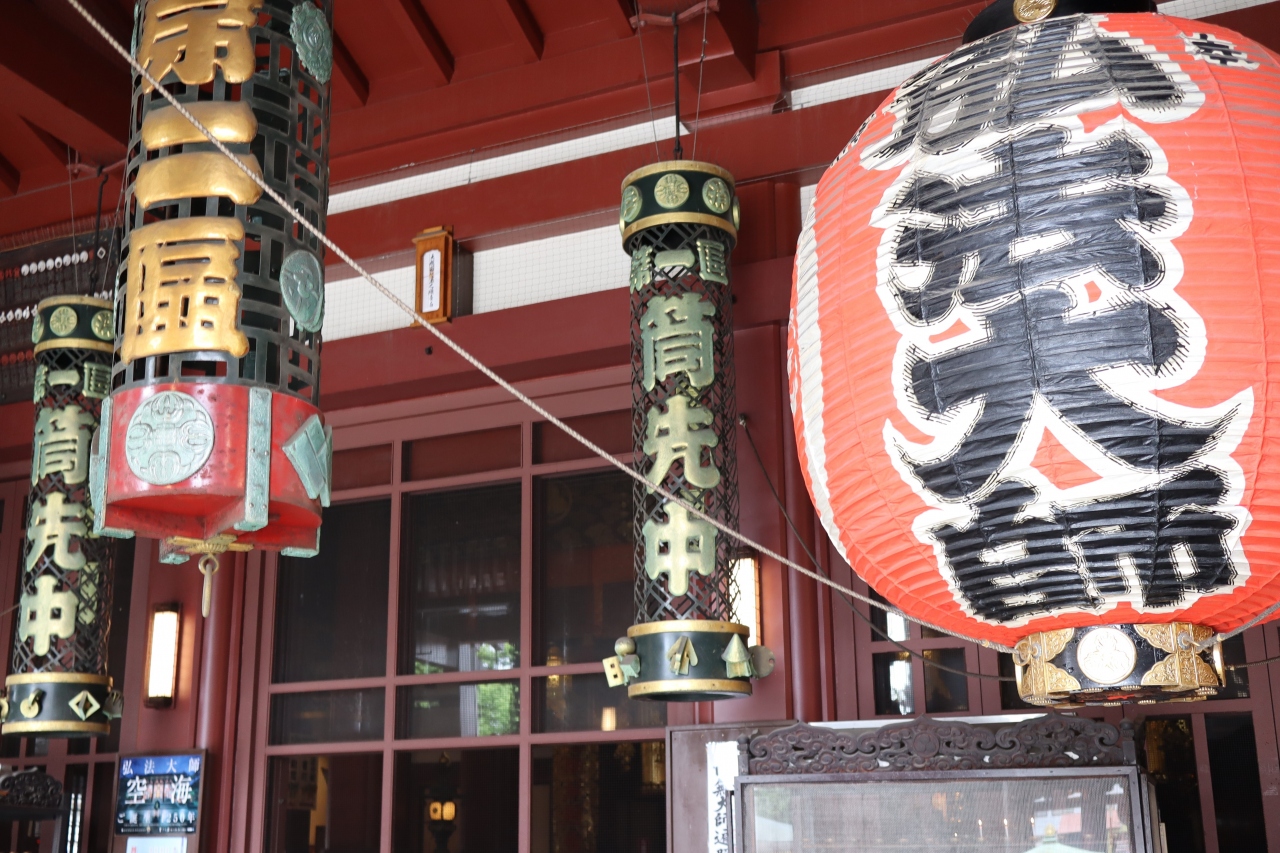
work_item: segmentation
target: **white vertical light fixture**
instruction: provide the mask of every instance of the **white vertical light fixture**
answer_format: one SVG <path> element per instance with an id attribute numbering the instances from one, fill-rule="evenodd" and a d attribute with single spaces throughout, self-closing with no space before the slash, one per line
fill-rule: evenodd
<path id="1" fill-rule="evenodd" d="M 759 560 L 756 553 L 749 549 L 741 549 L 735 552 L 731 565 L 731 572 L 737 591 L 734 609 L 734 621 L 749 628 L 751 632 L 748 641 L 748 646 L 762 644 L 761 612 L 759 573 Z"/>
<path id="2" fill-rule="evenodd" d="M 146 689 L 144 705 L 151 708 L 167 708 L 173 705 L 176 697 L 178 662 L 181 625 L 181 605 L 177 603 L 156 605 L 152 612 L 149 632 L 146 671 Z"/>
<path id="3" fill-rule="evenodd" d="M 601 720 L 601 731 L 610 732 L 615 731 L 617 726 L 617 721 L 616 708 L 612 706 L 607 706 L 602 709 Z"/>

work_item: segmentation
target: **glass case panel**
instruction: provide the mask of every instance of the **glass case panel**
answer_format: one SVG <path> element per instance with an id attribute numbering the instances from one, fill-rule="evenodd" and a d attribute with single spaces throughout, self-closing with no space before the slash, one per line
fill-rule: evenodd
<path id="1" fill-rule="evenodd" d="M 396 753 L 394 761 L 392 851 L 411 853 L 486 851 L 516 851 L 519 846 L 519 751 L 517 747 L 468 749 L 424 750 Z"/>
<path id="2" fill-rule="evenodd" d="M 334 853 L 376 853 L 380 848 L 382 801 L 382 754 L 348 754 L 281 756 L 269 758 L 266 831 L 262 846 L 266 853 L 305 853 L 309 851 L 330 851 Z"/>
<path id="3" fill-rule="evenodd" d="M 895 853 L 902 851 L 983 851 L 987 853 L 1029 853 L 1044 852 L 1137 853 L 1142 834 L 1136 827 L 1128 773 L 1087 776 L 1045 777 L 1029 773 L 1018 778 L 964 777 L 905 781 L 868 778 L 864 781 L 748 782 L 743 785 L 743 850 L 748 853 Z"/>
<path id="4" fill-rule="evenodd" d="M 520 624 L 521 556 L 521 486 L 517 482 L 467 489 L 405 496 L 403 507 L 403 569 L 400 593 L 402 605 L 399 671 L 403 674 L 431 674 L 445 672 L 510 669 L 518 665 Z"/>

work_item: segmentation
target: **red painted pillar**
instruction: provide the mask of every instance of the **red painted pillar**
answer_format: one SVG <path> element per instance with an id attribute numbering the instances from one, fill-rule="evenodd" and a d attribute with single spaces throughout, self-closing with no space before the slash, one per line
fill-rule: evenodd
<path id="1" fill-rule="evenodd" d="M 239 621 L 240 602 L 238 593 L 242 592 L 245 557 L 241 554 L 224 554 L 221 558 L 221 568 L 212 578 L 212 603 L 209 617 L 203 620 L 200 675 L 196 706 L 195 746 L 208 751 L 205 798 L 204 850 L 217 851 L 225 848 L 225 833 L 223 816 L 224 790 L 231 759 L 227 748 L 226 727 L 228 717 L 229 689 L 233 624 Z"/>
<path id="2" fill-rule="evenodd" d="M 789 667 L 793 700 L 794 716 L 801 721 L 819 721 L 824 719 L 820 635 L 819 594 L 816 581 L 793 570 L 787 570 L 789 597 Z M 813 534 L 816 520 L 798 459 L 793 422 L 785 408 L 782 419 L 784 462 L 783 501 L 796 529 L 807 538 L 805 544 L 814 550 Z M 813 567 L 794 531 L 788 528 L 786 532 L 786 557 L 807 568 Z M 785 329 L 780 329 L 785 359 Z"/>

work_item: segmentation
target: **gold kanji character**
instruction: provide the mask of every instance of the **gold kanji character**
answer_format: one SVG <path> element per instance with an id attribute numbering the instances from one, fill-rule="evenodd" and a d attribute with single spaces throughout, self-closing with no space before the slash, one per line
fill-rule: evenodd
<path id="1" fill-rule="evenodd" d="M 254 74 L 255 61 L 254 48 L 249 29 L 256 21 L 261 0 L 151 0 L 147 4 L 137 51 L 137 60 L 159 82 L 172 70 L 185 85 L 200 85 L 214 80 L 216 66 L 222 68 L 224 81 L 228 83 L 244 83 Z M 152 86 L 144 81 L 144 90 L 150 93 Z"/>
<path id="2" fill-rule="evenodd" d="M 95 419 L 91 413 L 83 411 L 78 405 L 70 404 L 62 408 L 44 408 L 39 411 L 35 427 L 32 472 L 32 485 L 43 477 L 62 472 L 64 482 L 68 485 L 83 483 L 87 479 L 90 442 Z"/>
<path id="3" fill-rule="evenodd" d="M 244 239 L 244 227 L 237 219 L 216 217 L 194 217 L 151 223 L 135 230 L 131 236 L 125 300 L 131 315 L 126 317 L 120 358 L 127 363 L 142 357 L 182 351 L 221 350 L 241 358 L 248 350 L 248 340 L 237 326 L 240 291 L 235 279 L 240 251 L 235 242 Z"/>
<path id="4" fill-rule="evenodd" d="M 728 284 L 726 256 L 724 243 L 715 240 L 699 239 L 697 242 L 700 276 L 704 281 L 712 281 L 722 284 Z"/>
<path id="5" fill-rule="evenodd" d="M 703 576 L 714 574 L 716 562 L 716 529 L 706 521 L 689 515 L 682 506 L 668 503 L 663 507 L 669 519 L 664 523 L 651 518 L 645 522 L 642 531 L 645 540 L 646 556 L 645 565 L 647 574 L 652 580 L 665 573 L 668 579 L 668 589 L 673 596 L 687 594 L 689 572 L 694 571 Z"/>
<path id="6" fill-rule="evenodd" d="M 657 406 L 647 412 L 647 432 L 643 447 L 645 454 L 657 456 L 646 476 L 650 483 L 658 486 L 665 478 L 672 464 L 678 460 L 683 462 L 684 479 L 692 487 L 703 489 L 715 488 L 720 482 L 720 473 L 714 464 L 702 465 L 702 451 L 718 446 L 718 436 L 709 428 L 714 420 L 713 412 L 694 405 L 684 396 L 674 396 L 667 401 L 667 412 L 661 412 Z"/>
<path id="7" fill-rule="evenodd" d="M 654 249 L 649 246 L 641 246 L 636 248 L 631 257 L 630 280 L 630 287 L 631 291 L 637 291 L 651 284 L 653 279 L 653 263 Z"/>
<path id="8" fill-rule="evenodd" d="M 51 492 L 42 503 L 38 500 L 34 502 L 26 537 L 31 544 L 25 562 L 26 570 L 31 572 L 51 545 L 54 549 L 53 560 L 60 568 L 79 571 L 87 563 L 84 552 L 70 550 L 71 537 L 87 537 L 86 510 L 80 503 L 68 502 L 61 492 Z"/>
<path id="9" fill-rule="evenodd" d="M 100 399 L 106 398 L 110 390 L 110 365 L 93 362 L 85 362 L 84 367 L 84 376 L 83 393 L 85 397 Z"/>
<path id="10" fill-rule="evenodd" d="M 20 641 L 34 640 L 32 650 L 34 654 L 42 656 L 49 653 L 52 637 L 69 638 L 75 634 L 77 607 L 77 597 L 73 591 L 54 591 L 58 580 L 52 575 L 45 574 L 38 577 L 34 580 L 35 593 L 23 594 L 20 600 L 21 615 L 19 620 L 18 637 Z"/>
<path id="11" fill-rule="evenodd" d="M 695 293 L 687 293 L 677 296 L 651 299 L 641 322 L 643 355 L 643 382 L 646 390 L 652 391 L 656 384 L 671 375 L 684 372 L 693 388 L 708 386 L 714 378 L 714 329 L 708 318 L 715 314 L 715 307 Z"/>

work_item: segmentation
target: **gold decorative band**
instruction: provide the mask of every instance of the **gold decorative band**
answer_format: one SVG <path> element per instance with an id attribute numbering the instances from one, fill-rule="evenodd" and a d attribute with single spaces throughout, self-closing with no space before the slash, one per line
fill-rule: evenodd
<path id="1" fill-rule="evenodd" d="M 158 202 L 197 197 L 225 196 L 240 205 L 252 204 L 260 198 L 262 190 L 246 173 L 219 152 L 198 151 L 181 153 L 144 163 L 139 169 L 134 187 L 138 205 L 145 208 Z M 241 158 L 245 165 L 258 176 L 262 176 L 261 166 L 253 154 L 245 154 Z"/>
<path id="2" fill-rule="evenodd" d="M 627 635 L 632 638 L 653 634 L 668 633 L 731 633 L 749 637 L 750 629 L 740 624 L 724 621 L 702 620 L 667 620 L 633 625 L 627 629 Z"/>
<path id="3" fill-rule="evenodd" d="M 733 175 L 726 170 L 713 164 L 700 161 L 675 160 L 658 162 L 638 169 L 627 175 L 622 184 L 623 188 L 636 181 L 653 174 L 666 172 L 691 171 L 708 173 L 719 177 L 726 181 L 732 187 L 735 183 Z"/>
<path id="4" fill-rule="evenodd" d="M 629 225 L 622 233 L 622 240 L 626 241 L 632 234 L 644 229 L 671 222 L 680 222 L 706 225 L 720 229 L 728 233 L 736 240 L 737 236 L 737 230 L 730 219 L 724 217 L 692 212 L 673 212 L 645 217 Z"/>
<path id="5" fill-rule="evenodd" d="M 752 686 L 748 680 L 716 679 L 673 679 L 635 683 L 628 687 L 628 697 L 632 698 L 657 693 L 731 693 L 749 695 L 752 691 Z"/>
<path id="6" fill-rule="evenodd" d="M 82 673 L 49 672 L 47 673 L 37 673 L 15 674 L 7 676 L 5 680 L 6 685 L 65 683 L 88 684 L 101 684 L 109 687 L 111 683 L 110 676 Z"/>
<path id="7" fill-rule="evenodd" d="M 110 730 L 110 723 L 95 723 L 75 721 L 37 721 L 33 722 L 20 722 L 4 723 L 0 728 L 0 734 L 6 735 L 49 732 L 79 732 L 87 734 L 107 734 Z"/>
<path id="8" fill-rule="evenodd" d="M 248 102 L 194 102 L 186 105 L 187 110 L 220 141 L 226 143 L 251 143 L 256 135 L 258 123 Z M 167 105 L 150 110 L 143 120 L 141 135 L 144 146 L 149 151 L 171 146 L 206 142 L 205 136 L 172 106 Z"/>
<path id="9" fill-rule="evenodd" d="M 102 309 L 112 309 L 112 302 L 95 297 L 78 295 L 57 295 L 44 298 L 38 303 L 37 310 L 42 311 L 47 307 L 62 305 L 86 305 Z"/>
<path id="10" fill-rule="evenodd" d="M 112 343 L 98 340 L 75 338 L 53 338 L 36 345 L 33 352 L 38 353 L 48 350 L 62 348 L 88 349 L 112 354 L 114 347 Z"/>

